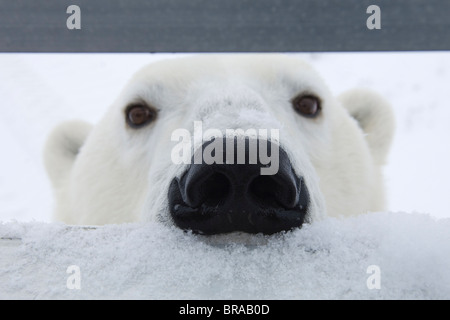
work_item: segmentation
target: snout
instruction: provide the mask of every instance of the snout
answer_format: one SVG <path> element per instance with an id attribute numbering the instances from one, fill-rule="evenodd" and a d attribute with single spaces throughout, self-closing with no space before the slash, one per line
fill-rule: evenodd
<path id="1" fill-rule="evenodd" d="M 249 233 L 271 234 L 302 226 L 308 211 L 309 197 L 307 188 L 302 178 L 296 175 L 287 154 L 282 148 L 267 140 L 245 138 L 245 142 L 240 141 L 235 137 L 232 142 L 229 138 L 223 140 L 222 155 L 213 154 L 216 160 L 222 160 L 213 163 L 203 160 L 199 163 L 195 163 L 194 156 L 190 166 L 179 178 L 174 178 L 170 185 L 168 194 L 170 213 L 174 224 L 182 229 L 204 234 L 218 234 L 239 231 Z M 263 148 L 272 161 L 277 160 L 278 166 L 275 174 L 262 174 L 270 164 L 260 154 Z M 204 143 L 200 151 L 204 153 L 211 141 Z"/>

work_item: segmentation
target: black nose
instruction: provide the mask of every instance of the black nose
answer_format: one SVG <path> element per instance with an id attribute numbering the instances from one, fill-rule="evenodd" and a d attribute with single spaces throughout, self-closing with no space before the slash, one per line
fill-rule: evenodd
<path id="1" fill-rule="evenodd" d="M 234 138 L 232 142 L 228 139 L 223 139 L 222 155 L 215 154 L 216 150 L 211 153 L 216 161 L 212 163 L 204 160 L 198 164 L 194 164 L 194 157 L 188 170 L 179 178 L 175 178 L 170 184 L 168 197 L 171 216 L 175 224 L 182 229 L 189 230 L 203 234 L 215 234 L 239 231 L 250 233 L 271 234 L 301 226 L 308 211 L 309 195 L 302 178 L 296 175 L 286 153 L 282 148 L 267 140 L 253 139 L 238 140 Z M 263 168 L 271 167 L 277 169 L 272 175 L 261 174 Z M 211 142 L 206 142 L 199 151 L 204 152 Z"/>

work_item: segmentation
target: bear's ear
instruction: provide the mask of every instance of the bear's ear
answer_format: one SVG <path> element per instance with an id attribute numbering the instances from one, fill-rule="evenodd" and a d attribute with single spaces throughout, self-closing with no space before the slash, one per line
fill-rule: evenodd
<path id="1" fill-rule="evenodd" d="M 91 130 L 93 126 L 83 121 L 69 121 L 61 124 L 54 128 L 48 137 L 44 149 L 44 164 L 50 179 L 54 187 L 59 188 L 66 178 L 70 173 L 74 162 L 80 150 Z"/>
<path id="2" fill-rule="evenodd" d="M 343 106 L 356 121 L 365 134 L 365 137 L 371 151 L 375 163 L 382 165 L 384 164 L 391 145 L 395 129 L 395 123 L 393 111 L 389 103 L 382 97 L 378 94 L 372 91 L 364 89 L 354 89 L 343 93 L 338 97 Z"/>

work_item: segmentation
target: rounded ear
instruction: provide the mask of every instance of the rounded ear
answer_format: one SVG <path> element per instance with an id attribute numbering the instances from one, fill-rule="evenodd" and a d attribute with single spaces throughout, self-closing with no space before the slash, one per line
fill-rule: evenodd
<path id="1" fill-rule="evenodd" d="M 395 129 L 395 121 L 393 112 L 391 106 L 385 99 L 375 92 L 365 89 L 354 89 L 343 93 L 338 98 L 343 106 L 356 121 L 365 134 L 365 137 L 371 151 L 374 161 L 379 165 L 384 165 L 392 142 Z"/>
<path id="2" fill-rule="evenodd" d="M 69 175 L 71 171 L 74 162 L 79 152 L 90 132 L 93 126 L 83 121 L 76 120 L 63 123 L 54 128 L 48 137 L 44 149 L 44 164 L 48 175 L 54 187 L 58 188 Z"/>

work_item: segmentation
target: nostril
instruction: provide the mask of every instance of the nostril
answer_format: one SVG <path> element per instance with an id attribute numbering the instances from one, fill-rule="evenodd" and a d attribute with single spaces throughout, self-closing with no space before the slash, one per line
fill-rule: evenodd
<path id="1" fill-rule="evenodd" d="M 268 175 L 262 175 L 257 177 L 250 183 L 248 191 L 254 200 L 262 206 L 271 207 L 279 207 L 280 205 L 276 199 L 280 198 L 279 192 L 279 188 L 277 188 L 277 183 L 273 177 Z"/>
<path id="2" fill-rule="evenodd" d="M 201 184 L 199 192 L 204 204 L 211 207 L 220 205 L 224 202 L 231 190 L 230 180 L 222 173 L 215 173 L 210 176 Z"/>
<path id="3" fill-rule="evenodd" d="M 253 180 L 249 186 L 249 192 L 253 199 L 261 205 L 268 207 L 289 209 L 294 207 L 298 200 L 298 194 L 300 190 L 300 186 L 290 179 L 279 175 L 260 175 Z"/>

